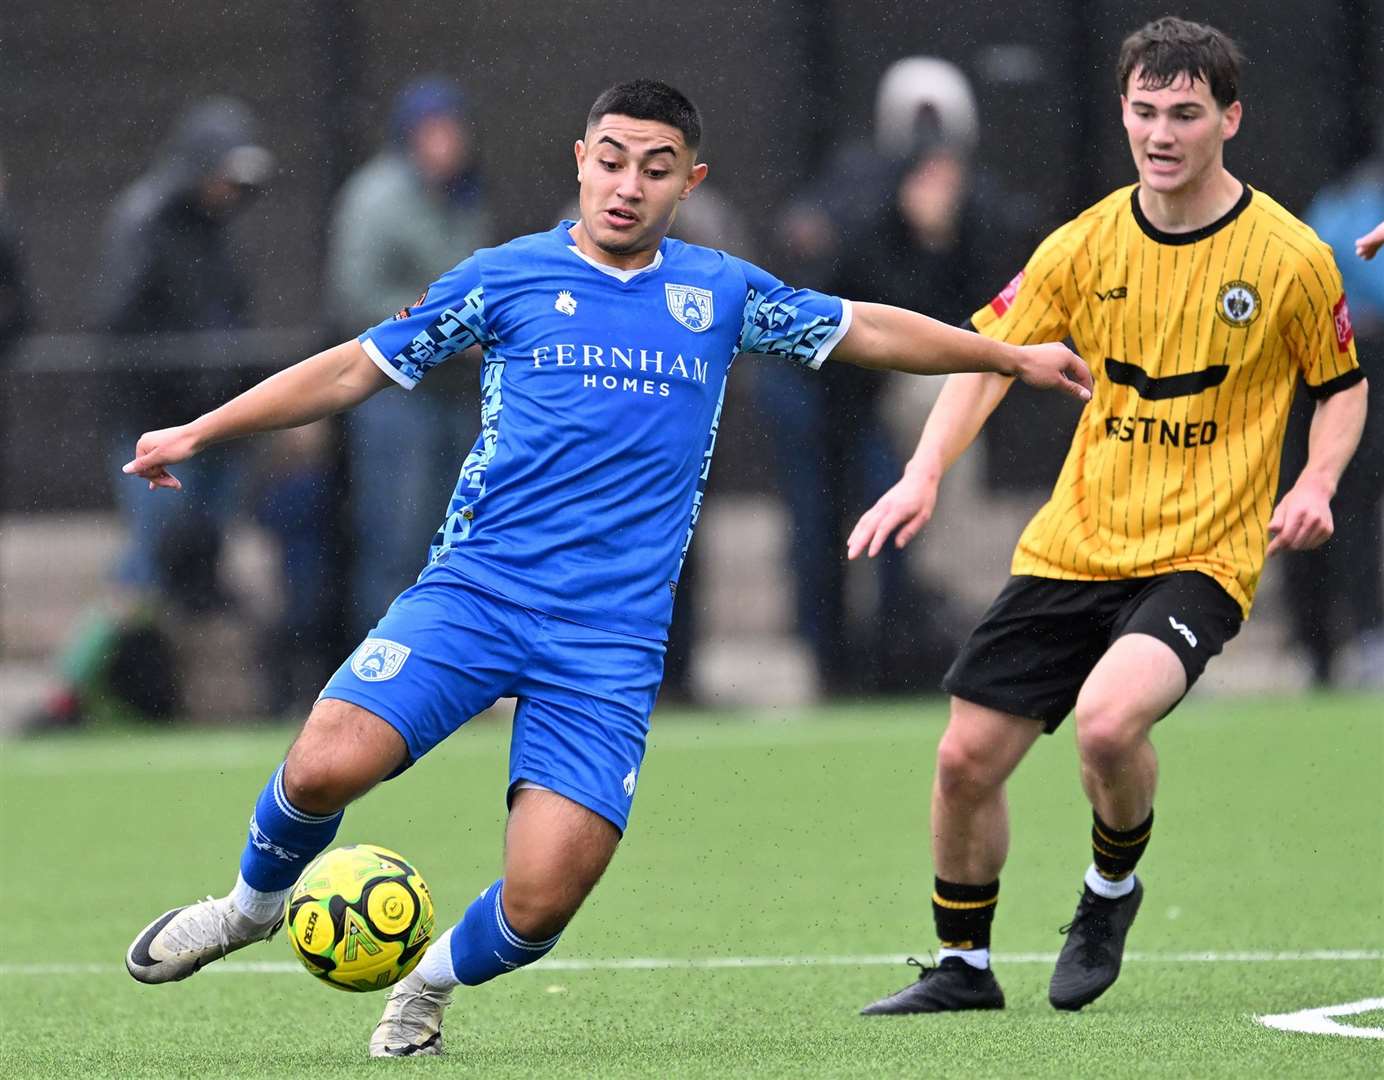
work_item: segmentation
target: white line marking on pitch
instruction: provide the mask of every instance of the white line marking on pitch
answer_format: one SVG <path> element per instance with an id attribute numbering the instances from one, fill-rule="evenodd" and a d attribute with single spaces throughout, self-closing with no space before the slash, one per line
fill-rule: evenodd
<path id="1" fill-rule="evenodd" d="M 904 964 L 905 955 L 827 955 L 823 956 L 759 956 L 691 958 L 546 958 L 523 970 L 576 972 L 618 970 L 708 970 L 804 967 L 888 966 Z M 1384 961 L 1384 950 L 1309 950 L 1305 951 L 1247 951 L 1231 952 L 1127 953 L 1123 961 L 1138 963 L 1248 963 Z M 113 974 L 125 971 L 122 965 L 97 963 L 0 963 L 0 976 L 57 976 Z M 226 961 L 207 967 L 207 972 L 227 974 L 283 974 L 301 971 L 301 965 L 292 961 Z M 1056 953 L 1000 953 L 993 956 L 996 964 L 1051 964 L 1056 960 Z"/>
<path id="2" fill-rule="evenodd" d="M 1384 1039 L 1384 1027 L 1372 1027 L 1354 1026 L 1337 1023 L 1332 1017 L 1352 1015 L 1384 1009 L 1384 998 L 1374 998 L 1345 1004 L 1300 1010 L 1296 1012 L 1254 1017 L 1258 1022 L 1267 1027 L 1291 1032 L 1377 1039 Z"/>

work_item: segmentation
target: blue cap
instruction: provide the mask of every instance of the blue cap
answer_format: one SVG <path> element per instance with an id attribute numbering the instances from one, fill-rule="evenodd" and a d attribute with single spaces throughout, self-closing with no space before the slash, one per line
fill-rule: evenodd
<path id="1" fill-rule="evenodd" d="M 391 133 L 396 142 L 405 142 L 423 121 L 431 117 L 444 116 L 460 121 L 465 121 L 465 103 L 461 90 L 449 79 L 439 76 L 431 76 L 413 82 L 403 89 L 396 98 L 391 118 Z"/>

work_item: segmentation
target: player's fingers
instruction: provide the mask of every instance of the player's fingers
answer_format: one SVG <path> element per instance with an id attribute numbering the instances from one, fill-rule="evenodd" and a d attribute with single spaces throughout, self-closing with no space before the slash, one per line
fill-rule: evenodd
<path id="1" fill-rule="evenodd" d="M 876 526 L 869 547 L 868 553 L 870 558 L 876 557 L 883 548 L 888 539 L 894 532 L 902 520 L 902 516 L 896 512 L 886 514 Z"/>
<path id="2" fill-rule="evenodd" d="M 182 486 L 179 480 L 162 466 L 153 466 L 155 467 L 139 470 L 139 475 L 149 481 L 150 491 L 159 488 L 168 488 L 174 490 L 181 490 Z"/>
<path id="3" fill-rule="evenodd" d="M 137 454 L 134 459 L 122 466 L 122 473 L 129 475 L 137 475 L 146 476 L 151 475 L 151 470 L 164 470 L 165 463 L 158 451 L 151 451 L 143 454 Z"/>
<path id="4" fill-rule="evenodd" d="M 1286 516 L 1284 525 L 1279 534 L 1279 539 L 1283 548 L 1295 550 L 1301 549 L 1303 538 L 1306 532 L 1306 514 L 1299 510 L 1289 512 Z"/>
<path id="5" fill-rule="evenodd" d="M 1083 402 L 1089 401 L 1092 395 L 1091 389 L 1075 380 L 1069 375 L 1064 375 L 1057 385 L 1063 391 Z"/>
<path id="6" fill-rule="evenodd" d="M 1366 260 L 1372 259 L 1384 243 L 1384 221 L 1373 230 L 1355 241 L 1355 247 L 1357 255 Z"/>
<path id="7" fill-rule="evenodd" d="M 931 514 L 930 509 L 921 511 L 913 516 L 898 532 L 895 538 L 895 544 L 897 548 L 902 549 L 917 535 L 930 519 Z"/>
<path id="8" fill-rule="evenodd" d="M 1073 354 L 1065 374 L 1068 379 L 1074 382 L 1087 391 L 1084 400 L 1089 400 L 1090 394 L 1094 387 L 1093 377 L 1087 364 L 1080 357 Z"/>
<path id="9" fill-rule="evenodd" d="M 1272 515 L 1267 527 L 1271 540 L 1266 550 L 1266 557 L 1274 555 L 1286 546 L 1286 539 L 1284 535 L 1286 512 L 1283 504 L 1279 504 Z"/>
<path id="10" fill-rule="evenodd" d="M 868 545 L 875 529 L 875 524 L 882 513 L 878 504 L 864 513 L 858 521 L 849 536 L 847 542 L 847 553 L 848 559 L 853 559 L 859 556 Z"/>
<path id="11" fill-rule="evenodd" d="M 1330 523 L 1320 518 L 1313 518 L 1304 529 L 1299 544 L 1299 550 L 1311 550 L 1321 546 L 1331 537 L 1333 530 Z"/>
<path id="12" fill-rule="evenodd" d="M 875 525 L 869 546 L 868 553 L 869 557 L 874 558 L 879 554 L 890 537 L 905 519 L 906 514 L 896 508 L 891 507 L 885 509 L 880 518 Z"/>

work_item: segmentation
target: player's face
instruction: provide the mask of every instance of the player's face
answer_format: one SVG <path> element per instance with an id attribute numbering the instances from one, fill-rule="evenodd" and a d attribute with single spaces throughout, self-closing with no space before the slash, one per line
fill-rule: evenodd
<path id="1" fill-rule="evenodd" d="M 1122 98 L 1122 117 L 1142 186 L 1166 196 L 1193 190 L 1223 166 L 1223 143 L 1237 133 L 1242 107 L 1237 100 L 1222 110 L 1205 81 L 1184 75 L 1159 91 L 1140 88 L 1141 68 L 1132 71 L 1126 93 Z"/>
<path id="2" fill-rule="evenodd" d="M 706 175 L 707 165 L 695 163 L 695 156 L 677 128 L 659 122 L 609 114 L 601 118 L 575 145 L 580 193 L 579 247 L 586 249 L 585 239 L 596 249 L 585 253 L 616 265 L 642 265 L 663 239 L 672 223 L 678 205 Z"/>

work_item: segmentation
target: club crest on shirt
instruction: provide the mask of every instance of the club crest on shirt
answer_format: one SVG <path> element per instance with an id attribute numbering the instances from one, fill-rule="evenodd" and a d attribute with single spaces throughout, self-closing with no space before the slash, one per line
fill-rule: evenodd
<path id="1" fill-rule="evenodd" d="M 351 670 L 361 680 L 369 682 L 384 681 L 395 677 L 411 653 L 411 648 L 387 639 L 367 638 L 357 649 L 351 660 Z"/>
<path id="2" fill-rule="evenodd" d="M 1261 300 L 1259 294 L 1253 285 L 1242 280 L 1232 280 L 1222 285 L 1217 295 L 1216 308 L 1217 315 L 1230 326 L 1238 328 L 1248 327 L 1258 316 L 1261 308 Z"/>
<path id="3" fill-rule="evenodd" d="M 708 290 L 688 285 L 665 283 L 665 292 L 668 309 L 671 315 L 682 325 L 693 332 L 703 332 L 711 326 L 713 318 L 713 294 Z"/>

